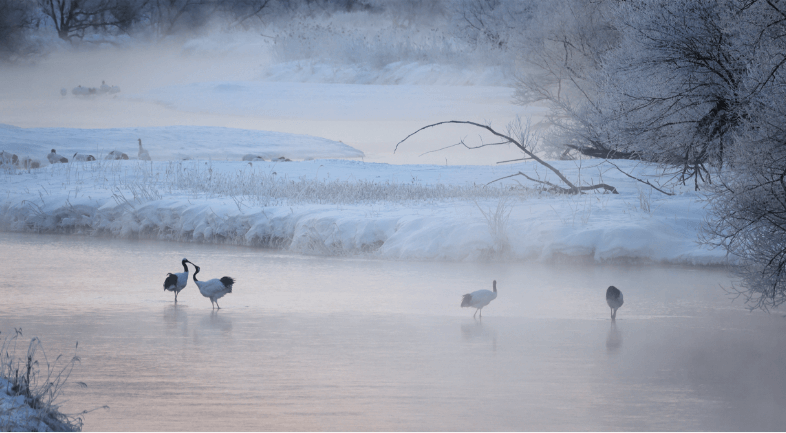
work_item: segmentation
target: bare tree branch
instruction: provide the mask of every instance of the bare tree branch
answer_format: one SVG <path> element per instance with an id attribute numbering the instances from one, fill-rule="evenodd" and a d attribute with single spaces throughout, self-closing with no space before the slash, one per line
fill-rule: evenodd
<path id="1" fill-rule="evenodd" d="M 395 154 L 400 144 L 416 134 L 426 129 L 446 124 L 466 124 L 478 127 L 486 130 L 496 136 L 505 140 L 504 142 L 494 144 L 513 144 L 519 148 L 528 158 L 534 160 L 554 173 L 569 188 L 563 188 L 553 184 L 544 181 L 536 180 L 520 172 L 517 174 L 535 182 L 549 185 L 564 193 L 573 194 L 581 194 L 582 192 L 601 188 L 617 194 L 616 188 L 603 184 L 588 186 L 576 186 L 571 182 L 557 169 L 540 158 L 529 148 L 524 144 L 509 136 L 498 132 L 489 126 L 469 121 L 459 121 L 453 120 L 435 123 L 423 127 L 412 133 L 396 144 L 394 151 Z"/>
<path id="2" fill-rule="evenodd" d="M 610 161 L 607 160 L 605 161 L 613 166 L 620 172 L 630 178 L 647 185 L 656 190 L 664 194 L 672 197 L 675 193 L 670 193 L 662 190 L 649 182 L 650 181 L 643 180 L 633 176 L 619 168 L 617 165 Z"/>

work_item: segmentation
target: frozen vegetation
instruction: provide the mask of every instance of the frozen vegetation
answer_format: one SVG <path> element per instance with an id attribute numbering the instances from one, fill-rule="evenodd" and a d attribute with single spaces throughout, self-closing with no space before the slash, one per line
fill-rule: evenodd
<path id="1" fill-rule="evenodd" d="M 18 339 L 23 335 L 21 329 L 15 329 L 15 334 L 4 338 L 0 345 L 0 353 L 2 357 L 0 361 L 0 431 L 81 431 L 83 421 L 81 417 L 85 412 L 79 416 L 67 415 L 60 412 L 59 402 L 74 365 L 80 361 L 76 355 L 67 360 L 61 355 L 50 361 L 45 354 L 40 339 L 32 338 L 23 356 L 19 356 L 17 352 Z M 81 382 L 76 384 L 82 387 L 87 386 Z"/>
<path id="2" fill-rule="evenodd" d="M 209 161 L 203 160 L 158 162 L 100 161 L 51 165 L 37 170 L 4 170 L 0 203 L 0 224 L 3 230 L 22 232 L 69 233 L 192 242 L 228 243 L 276 248 L 299 253 L 329 255 L 363 255 L 388 259 L 481 260 L 490 258 L 516 260 L 575 260 L 601 262 L 653 262 L 695 264 L 724 264 L 727 259 L 723 252 L 699 246 L 697 234 L 704 214 L 700 195 L 687 188 L 673 196 L 665 196 L 628 178 L 601 160 L 567 161 L 554 164 L 579 184 L 602 181 L 615 185 L 621 194 L 591 194 L 568 196 L 523 186 L 517 178 L 494 181 L 517 171 L 552 181 L 542 168 L 529 162 L 500 166 L 393 165 L 344 160 L 276 162 Z M 640 177 L 649 178 L 658 175 L 655 166 L 628 163 L 621 166 Z"/>

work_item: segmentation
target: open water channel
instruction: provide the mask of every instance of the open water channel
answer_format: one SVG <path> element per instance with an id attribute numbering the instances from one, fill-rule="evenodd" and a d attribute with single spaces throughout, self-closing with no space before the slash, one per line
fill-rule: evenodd
<path id="1" fill-rule="evenodd" d="M 0 327 L 4 337 L 20 326 L 24 334 L 22 355 L 29 337 L 40 337 L 50 360 L 60 353 L 70 356 L 78 340 L 81 363 L 75 369 L 62 406 L 67 413 L 109 405 L 85 416 L 86 430 L 785 430 L 786 418 L 786 319 L 781 312 L 749 312 L 722 290 L 732 282 L 723 269 L 651 266 L 600 266 L 493 263 L 395 262 L 377 260 L 299 256 L 242 247 L 117 240 L 71 236 L 1 234 L 0 245 L 1 280 Z M 166 272 L 180 272 L 183 256 L 201 266 L 203 280 L 229 275 L 237 280 L 233 292 L 220 300 L 221 311 L 214 311 L 192 282 L 180 293 L 178 305 L 162 287 Z M 498 282 L 499 297 L 485 308 L 482 321 L 471 318 L 474 310 L 459 308 L 462 294 L 491 286 L 493 278 Z M 622 289 L 626 301 L 613 325 L 604 298 L 607 285 Z M 85 390 L 75 386 L 77 380 L 89 384 Z"/>

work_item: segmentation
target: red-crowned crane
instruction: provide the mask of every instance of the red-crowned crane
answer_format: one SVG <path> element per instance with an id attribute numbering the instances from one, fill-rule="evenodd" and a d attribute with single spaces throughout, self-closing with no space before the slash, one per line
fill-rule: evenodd
<path id="1" fill-rule="evenodd" d="M 215 304 L 214 308 L 220 309 L 217 300 L 227 294 L 232 292 L 232 287 L 235 281 L 232 277 L 225 276 L 220 279 L 213 279 L 206 281 L 197 281 L 197 275 L 200 270 L 200 266 L 195 265 L 195 272 L 192 278 L 199 289 L 201 294 L 211 300 L 211 306 L 214 302 Z"/>
<path id="2" fill-rule="evenodd" d="M 188 282 L 189 275 L 189 271 L 186 263 L 194 264 L 185 258 L 181 262 L 185 272 L 179 273 L 168 273 L 163 286 L 165 291 L 171 291 L 175 293 L 175 303 L 177 303 L 177 297 L 180 291 L 184 289 Z"/>
<path id="3" fill-rule="evenodd" d="M 482 319 L 482 308 L 486 306 L 497 297 L 496 280 L 493 280 L 493 292 L 485 289 L 479 290 L 463 296 L 461 307 L 472 307 L 477 309 L 473 317 L 480 311 L 480 316 Z"/>
<path id="4" fill-rule="evenodd" d="M 607 303 L 611 309 L 611 319 L 613 322 L 616 318 L 617 309 L 623 305 L 624 301 L 622 292 L 614 286 L 609 286 L 606 293 L 606 299 Z"/>

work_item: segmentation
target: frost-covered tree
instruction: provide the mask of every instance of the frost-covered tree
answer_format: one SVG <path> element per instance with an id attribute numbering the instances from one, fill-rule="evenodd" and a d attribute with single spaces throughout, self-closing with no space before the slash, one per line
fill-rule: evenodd
<path id="1" fill-rule="evenodd" d="M 585 125 L 573 130 L 596 139 L 610 148 L 634 153 L 640 158 L 679 167 L 681 182 L 692 178 L 696 186 L 710 174 L 707 165 L 722 168 L 732 134 L 743 125 L 742 120 L 750 102 L 746 88 L 747 64 L 751 59 L 746 37 L 762 28 L 746 20 L 741 1 L 709 0 L 701 2 L 686 0 L 651 0 L 642 2 L 622 3 L 615 8 L 614 21 L 620 35 L 620 44 L 604 55 L 602 69 L 593 76 L 598 85 L 594 104 L 582 104 L 576 115 Z"/>
<path id="2" fill-rule="evenodd" d="M 516 40 L 530 25 L 530 22 L 533 18 L 539 2 L 527 0 L 452 0 L 447 8 L 450 12 L 453 30 L 460 37 L 474 44 L 483 44 L 499 49 L 506 49 L 512 40 Z"/>
<path id="3" fill-rule="evenodd" d="M 87 31 L 103 32 L 113 28 L 121 28 L 129 25 L 129 20 L 135 19 L 127 14 L 134 9 L 127 7 L 131 4 L 130 0 L 38 0 L 39 7 L 43 15 L 47 17 L 61 39 L 68 40 L 84 37 Z"/>
<path id="4" fill-rule="evenodd" d="M 744 61 L 744 75 L 738 86 L 737 100 L 740 107 L 729 111 L 736 114 L 734 135 L 724 155 L 729 167 L 723 170 L 710 188 L 710 216 L 705 227 L 705 242 L 721 247 L 741 259 L 741 266 L 735 268 L 742 278 L 742 294 L 752 307 L 768 309 L 786 303 L 786 70 L 786 8 L 777 1 L 740 1 L 731 2 L 738 8 L 728 22 L 739 33 L 734 35 L 733 42 Z"/>
<path id="5" fill-rule="evenodd" d="M 556 132 L 550 139 L 556 150 L 577 151 L 586 155 L 608 157 L 607 151 L 660 163 L 674 174 L 673 181 L 690 182 L 706 191 L 710 211 L 702 241 L 722 248 L 742 260 L 735 269 L 742 278 L 742 292 L 752 307 L 769 308 L 786 302 L 786 125 L 786 7 L 776 0 L 639 0 L 632 2 L 607 3 L 600 22 L 608 23 L 608 35 L 617 35 L 607 43 L 587 44 L 588 50 L 578 50 L 576 42 L 564 43 L 564 61 L 542 49 L 544 69 L 554 80 L 541 85 L 523 85 L 521 95 L 545 99 L 555 108 L 554 124 Z M 578 60 L 583 69 L 572 66 L 576 54 L 589 53 Z"/>
<path id="6" fill-rule="evenodd" d="M 31 47 L 26 37 L 26 33 L 30 30 L 33 25 L 35 20 L 33 15 L 34 3 L 24 0 L 0 0 L 0 60 L 7 60 L 29 51 Z"/>
<path id="7" fill-rule="evenodd" d="M 609 147 L 605 140 L 596 136 L 591 125 L 586 125 L 587 120 L 584 115 L 585 104 L 594 105 L 600 92 L 597 74 L 603 65 L 603 56 L 619 45 L 619 35 L 613 15 L 614 9 L 619 3 L 615 0 L 555 0 L 551 2 L 539 2 L 528 25 L 520 27 L 522 34 L 516 42 L 515 48 L 521 61 L 521 67 L 518 73 L 515 97 L 521 105 L 544 100 L 552 110 L 551 122 L 558 127 L 553 134 L 546 137 L 545 148 L 553 157 L 565 157 L 572 151 L 579 151 L 586 155 L 596 157 L 631 156 Z M 584 130 L 579 130 L 584 123 Z"/>

